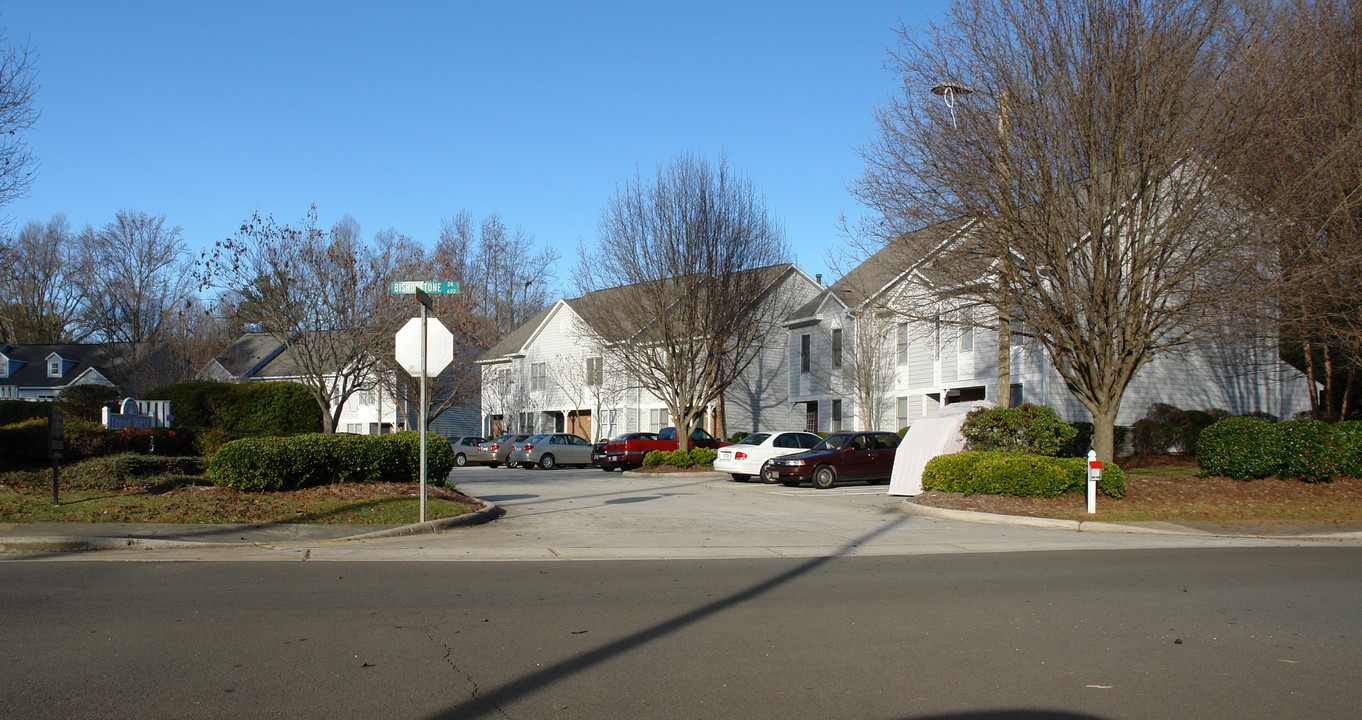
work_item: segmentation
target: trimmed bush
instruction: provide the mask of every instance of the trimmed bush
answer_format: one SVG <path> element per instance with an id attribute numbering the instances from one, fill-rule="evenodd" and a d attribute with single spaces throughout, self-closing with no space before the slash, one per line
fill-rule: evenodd
<path id="1" fill-rule="evenodd" d="M 710 448 L 691 448 L 689 451 L 690 459 L 693 465 L 712 465 L 717 457 L 717 451 Z"/>
<path id="2" fill-rule="evenodd" d="M 106 406 L 114 410 L 118 409 L 119 396 L 116 388 L 98 384 L 88 384 L 67 387 L 61 391 L 58 403 L 62 409 L 66 419 L 78 418 L 92 423 L 102 423 L 102 411 Z"/>
<path id="3" fill-rule="evenodd" d="M 0 400 L 0 427 L 7 426 L 33 419 L 45 419 L 49 417 L 53 403 L 49 401 L 33 402 L 22 400 Z"/>
<path id="4" fill-rule="evenodd" d="M 1241 480 L 1251 480 L 1270 476 L 1276 472 L 1278 463 L 1276 450 L 1277 438 L 1272 423 L 1265 419 L 1253 416 L 1230 417 L 1220 421 L 1202 431 L 1197 444 L 1197 458 L 1200 464 L 1202 476 L 1224 476 Z"/>
<path id="5" fill-rule="evenodd" d="M 1331 426 L 1338 453 L 1338 474 L 1347 477 L 1362 478 L 1362 421 L 1341 421 Z"/>
<path id="6" fill-rule="evenodd" d="M 1283 421 L 1272 426 L 1276 437 L 1277 463 L 1277 475 L 1282 478 L 1297 479 L 1308 482 L 1328 482 L 1338 474 L 1339 456 L 1335 434 L 1327 423 L 1316 419 L 1301 418 Z"/>
<path id="7" fill-rule="evenodd" d="M 152 456 L 129 453 L 90 459 L 62 467 L 60 474 L 61 488 L 79 489 L 116 490 L 134 488 L 157 490 L 191 484 L 202 480 L 203 462 L 198 458 Z M 51 487 L 51 469 L 36 469 L 6 473 L 5 480 L 16 485 L 41 488 Z"/>
<path id="8" fill-rule="evenodd" d="M 411 482 L 419 479 L 419 436 L 414 431 L 377 436 L 334 434 L 310 434 L 271 438 L 246 438 L 226 443 L 209 462 L 206 473 L 213 484 L 248 491 L 274 491 L 342 482 Z M 444 483 L 454 463 L 452 448 L 435 433 L 427 433 L 427 478 L 435 482 Z"/>
<path id="9" fill-rule="evenodd" d="M 48 459 L 48 419 L 44 416 L 10 424 L 0 427 L 0 467 L 38 463 Z"/>
<path id="10" fill-rule="evenodd" d="M 193 381 L 158 388 L 147 394 L 147 399 L 170 400 L 174 418 L 172 427 L 201 430 L 215 426 L 232 438 L 270 435 L 275 436 L 321 432 L 320 409 L 305 386 L 294 382 L 268 382 L 239 384 L 205 381 Z"/>
<path id="11" fill-rule="evenodd" d="M 1136 421 L 1132 427 L 1132 441 L 1134 452 L 1139 455 L 1162 454 L 1174 449 L 1186 451 L 1189 446 L 1194 444 L 1190 439 L 1192 432 L 1192 423 L 1185 412 L 1171 405 L 1160 403 L 1154 403 L 1148 408 L 1146 417 Z"/>
<path id="12" fill-rule="evenodd" d="M 1016 408 L 977 408 L 968 414 L 962 428 L 962 433 L 970 450 L 1001 450 L 1052 456 L 1058 455 L 1074 437 L 1076 431 L 1073 426 L 1061 420 L 1053 410 L 1043 405 L 1024 403 Z"/>
<path id="13" fill-rule="evenodd" d="M 935 457 L 927 463 L 923 475 L 923 489 L 968 494 L 991 494 L 1030 497 L 1055 497 L 1066 492 L 1086 492 L 1087 464 L 1086 459 L 1054 457 L 1003 451 L 968 451 Z M 1097 487 L 1099 494 L 1114 498 L 1124 497 L 1125 489 L 1124 473 L 1113 463 L 1107 463 Z"/>

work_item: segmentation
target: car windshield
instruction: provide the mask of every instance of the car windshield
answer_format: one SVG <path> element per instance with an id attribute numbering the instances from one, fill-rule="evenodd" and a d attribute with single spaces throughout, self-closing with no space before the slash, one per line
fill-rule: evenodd
<path id="1" fill-rule="evenodd" d="M 640 432 L 638 433 L 633 433 L 625 435 L 620 438 L 626 440 L 630 439 L 649 440 L 654 440 L 658 439 L 657 433 L 645 432 Z"/>
<path id="2" fill-rule="evenodd" d="M 812 449 L 816 451 L 839 450 L 845 445 L 847 441 L 854 434 L 850 433 L 836 433 L 825 438 Z"/>
<path id="3" fill-rule="evenodd" d="M 759 445 L 770 437 L 770 433 L 755 433 L 740 440 L 734 444 L 753 445 Z"/>

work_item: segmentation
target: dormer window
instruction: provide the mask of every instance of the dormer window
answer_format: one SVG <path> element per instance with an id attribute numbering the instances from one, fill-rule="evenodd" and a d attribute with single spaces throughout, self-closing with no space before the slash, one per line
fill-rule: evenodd
<path id="1" fill-rule="evenodd" d="M 9 361 L 7 357 L 0 353 L 0 378 L 8 378 L 9 374 Z"/>
<path id="2" fill-rule="evenodd" d="M 61 357 L 55 353 L 47 356 L 47 376 L 50 378 L 58 378 L 62 377 L 63 371 L 63 361 Z"/>

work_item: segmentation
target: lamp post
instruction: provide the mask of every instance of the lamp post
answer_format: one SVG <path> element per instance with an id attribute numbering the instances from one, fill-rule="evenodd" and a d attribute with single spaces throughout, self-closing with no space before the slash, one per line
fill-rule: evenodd
<path id="1" fill-rule="evenodd" d="M 999 279 L 996 304 L 998 354 L 997 358 L 998 374 L 997 405 L 1003 408 L 1009 407 L 1011 398 L 1010 365 L 1010 349 L 1011 321 L 1009 305 L 1008 280 L 1011 270 L 1010 246 L 1005 243 L 998 251 L 998 267 Z M 998 128 L 1000 138 L 1004 146 L 999 155 L 998 164 L 1005 188 L 1010 188 L 1010 167 L 1006 160 L 1006 146 L 1008 139 L 1008 119 L 1010 110 L 1007 92 L 1003 91 L 997 98 L 999 107 Z M 941 82 L 931 88 L 932 93 L 942 97 L 952 112 L 953 128 L 955 124 L 954 111 L 955 97 L 967 96 L 978 91 L 969 86 L 952 82 Z"/>

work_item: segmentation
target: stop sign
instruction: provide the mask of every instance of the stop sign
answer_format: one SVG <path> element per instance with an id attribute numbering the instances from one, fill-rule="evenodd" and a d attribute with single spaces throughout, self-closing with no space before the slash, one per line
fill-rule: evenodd
<path id="1" fill-rule="evenodd" d="M 430 318 L 426 321 L 426 366 L 425 371 L 428 376 L 437 375 L 449 365 L 453 358 L 453 334 L 436 318 Z M 420 375 L 422 370 L 421 345 L 422 318 L 411 318 L 396 334 L 396 361 L 411 375 Z"/>

